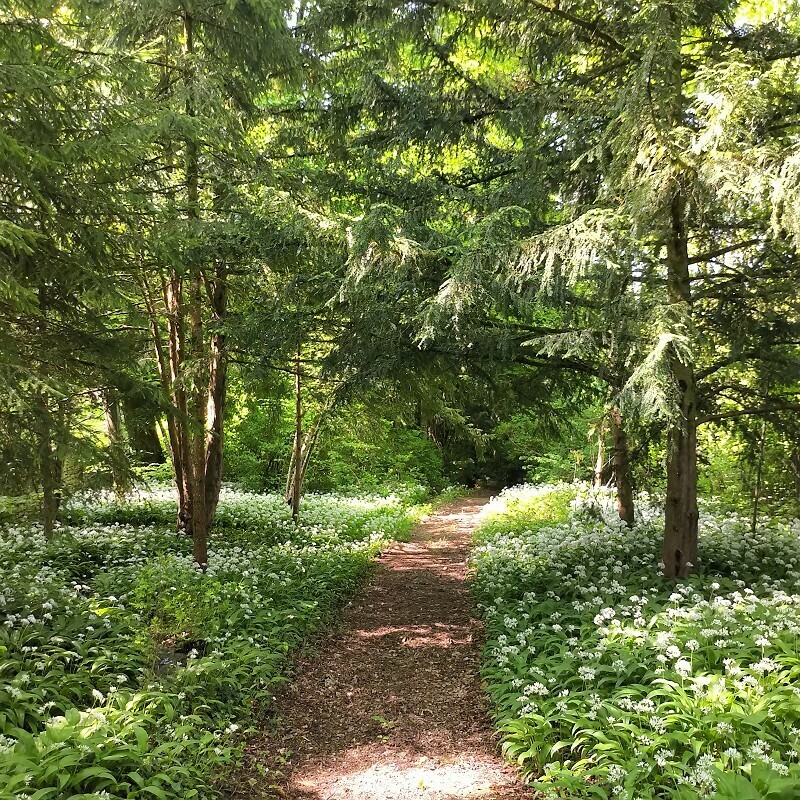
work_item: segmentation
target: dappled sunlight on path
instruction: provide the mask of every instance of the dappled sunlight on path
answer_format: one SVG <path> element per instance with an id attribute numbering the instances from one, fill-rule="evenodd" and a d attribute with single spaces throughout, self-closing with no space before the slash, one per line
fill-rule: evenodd
<path id="1" fill-rule="evenodd" d="M 479 675 L 479 623 L 472 618 L 469 592 L 465 577 L 468 545 L 482 505 L 489 498 L 474 496 L 451 504 L 418 524 L 411 542 L 394 544 L 382 557 L 373 580 L 345 611 L 338 632 L 322 645 L 320 652 L 298 664 L 295 680 L 280 701 L 280 718 L 275 730 L 248 747 L 248 764 L 234 798 L 279 797 L 298 800 L 404 800 L 408 798 L 510 800 L 532 797 L 498 755 Z"/>

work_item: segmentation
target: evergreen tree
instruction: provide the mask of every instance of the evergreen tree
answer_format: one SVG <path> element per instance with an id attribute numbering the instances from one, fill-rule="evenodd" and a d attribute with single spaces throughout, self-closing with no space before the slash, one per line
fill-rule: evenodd
<path id="1" fill-rule="evenodd" d="M 144 0 L 98 10 L 94 15 L 97 29 L 107 35 L 105 46 L 124 53 L 143 49 L 153 53 L 136 84 L 128 86 L 129 97 L 142 93 L 153 137 L 137 188 L 151 200 L 143 223 L 144 240 L 130 257 L 139 262 L 138 279 L 153 339 L 163 393 L 171 407 L 168 417 L 169 445 L 179 493 L 179 525 L 193 537 L 195 560 L 203 566 L 207 561 L 207 532 L 213 520 L 221 486 L 228 357 L 226 341 L 230 264 L 250 261 L 253 249 L 237 228 L 237 219 L 246 207 L 241 187 L 247 183 L 248 129 L 258 112 L 257 99 L 271 81 L 286 81 L 298 72 L 299 53 L 288 25 L 290 8 L 283 4 L 249 3 L 163 3 Z"/>

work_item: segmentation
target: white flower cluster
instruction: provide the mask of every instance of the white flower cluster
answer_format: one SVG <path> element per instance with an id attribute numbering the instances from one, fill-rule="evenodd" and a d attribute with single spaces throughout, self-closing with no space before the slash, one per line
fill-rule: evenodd
<path id="1" fill-rule="evenodd" d="M 255 699 L 270 700 L 288 653 L 357 584 L 378 548 L 407 529 L 414 514 L 406 500 L 397 496 L 347 497 L 312 495 L 305 498 L 300 526 L 295 526 L 283 498 L 224 490 L 209 547 L 209 568 L 202 573 L 192 561 L 190 538 L 174 531 L 177 498 L 172 490 L 154 490 L 121 500 L 101 494 L 72 499 L 65 511 L 66 523 L 49 542 L 37 524 L 0 525 L 0 755 L 13 751 L 14 759 L 0 759 L 0 787 L 12 779 L 5 769 L 24 769 L 28 786 L 44 789 L 60 775 L 49 766 L 51 749 L 70 762 L 69 772 L 91 782 L 95 753 L 126 749 L 109 762 L 111 771 L 149 760 L 147 742 L 151 739 L 194 750 L 183 761 L 209 773 L 233 757 L 222 739 L 238 740 L 236 720 Z M 112 796 L 130 796 L 120 772 L 121 788 Z M 56 794 L 65 796 L 61 784 L 54 784 Z"/>
<path id="2" fill-rule="evenodd" d="M 542 787 L 560 787 L 569 797 L 596 796 L 588 790 L 602 780 L 611 796 L 640 800 L 672 796 L 679 785 L 683 797 L 710 797 L 717 789 L 716 775 L 732 771 L 746 777 L 756 761 L 771 781 L 791 773 L 800 782 L 796 751 L 800 749 L 795 721 L 800 719 L 800 691 L 794 687 L 800 631 L 800 521 L 762 519 L 754 537 L 745 518 L 704 506 L 700 523 L 699 573 L 681 584 L 669 584 L 660 576 L 661 518 L 657 505 L 640 500 L 636 525 L 629 529 L 616 518 L 613 497 L 606 492 L 559 485 L 514 487 L 488 505 L 472 561 L 475 594 L 487 622 L 485 673 L 506 738 L 505 749 L 538 777 Z M 755 738 L 767 745 L 753 750 Z"/>

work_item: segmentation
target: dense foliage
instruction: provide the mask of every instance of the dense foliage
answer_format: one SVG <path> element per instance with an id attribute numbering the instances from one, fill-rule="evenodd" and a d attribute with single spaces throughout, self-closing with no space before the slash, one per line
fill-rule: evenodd
<path id="1" fill-rule="evenodd" d="M 353 587 L 383 539 L 403 532 L 408 502 L 385 496 L 391 490 L 419 494 L 447 486 L 590 480 L 599 493 L 575 498 L 571 488 L 525 489 L 504 495 L 505 511 L 487 525 L 475 560 L 477 593 L 492 634 L 488 670 L 510 754 L 555 793 L 744 797 L 794 791 L 795 675 L 796 526 L 782 521 L 800 509 L 800 0 L 5 0 L 0 0 L 0 493 L 0 613 L 0 730 L 6 795 L 37 798 L 106 791 L 118 797 L 202 796 L 213 773 L 237 751 L 226 729 L 281 678 L 286 653 Z M 171 483 L 165 494 L 135 492 L 154 478 Z"/>
<path id="2" fill-rule="evenodd" d="M 190 538 L 174 532 L 175 492 L 163 489 L 121 501 L 94 495 L 70 502 L 64 527 L 56 539 L 46 540 L 39 525 L 13 524 L 0 528 L 0 797 L 7 799 L 83 797 L 132 798 L 184 798 L 212 796 L 214 779 L 236 761 L 242 742 L 241 730 L 256 711 L 266 711 L 288 668 L 287 656 L 360 584 L 373 556 L 392 538 L 405 535 L 414 516 L 411 496 L 308 497 L 304 525 L 296 527 L 281 496 L 224 491 L 219 510 L 219 532 L 210 542 L 211 564 L 204 574 L 192 563 Z"/>
<path id="3" fill-rule="evenodd" d="M 800 666 L 797 648 L 800 619 L 800 522 L 761 517 L 755 534 L 749 534 L 749 519 L 709 506 L 703 508 L 700 524 L 700 571 L 678 586 L 659 577 L 660 512 L 653 503 L 641 503 L 636 525 L 630 530 L 616 518 L 608 494 L 568 485 L 540 485 L 509 489 L 487 507 L 473 560 L 476 598 L 488 624 L 484 673 L 490 687 L 506 752 L 552 797 L 686 798 L 711 797 L 721 800 L 796 796 L 800 775 L 800 695 L 795 684 Z"/>

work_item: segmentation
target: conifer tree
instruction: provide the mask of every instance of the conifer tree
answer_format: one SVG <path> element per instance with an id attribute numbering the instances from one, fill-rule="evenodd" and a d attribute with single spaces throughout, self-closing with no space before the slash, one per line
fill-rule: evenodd
<path id="1" fill-rule="evenodd" d="M 619 297 L 627 295 L 636 314 L 637 335 L 618 396 L 630 414 L 667 422 L 667 489 L 663 559 L 667 577 L 684 577 L 697 562 L 697 428 L 699 411 L 715 404 L 709 379 L 718 369 L 720 347 L 727 365 L 766 358 L 797 343 L 796 334 L 768 336 L 756 331 L 742 348 L 733 329 L 723 333 L 714 323 L 710 306 L 742 298 L 729 277 L 738 272 L 747 294 L 765 274 L 764 263 L 796 245 L 798 61 L 798 13 L 737 3 L 572 3 L 568 5 L 506 1 L 470 5 L 378 3 L 368 19 L 350 2 L 330 2 L 327 31 L 341 38 L 341 48 L 358 37 L 386 58 L 342 56 L 351 76 L 332 117 L 346 120 L 359 99 L 368 114 L 349 124 L 350 144 L 384 154 L 366 162 L 375 182 L 398 207 L 393 228 L 404 232 L 420 265 L 432 253 L 430 229 L 450 231 L 448 275 L 434 304 L 447 305 L 446 320 L 499 284 L 561 303 L 568 293 L 589 299 L 596 311 L 586 331 L 596 342 L 620 332 Z M 547 345 L 552 359 L 558 347 L 575 350 L 574 336 Z M 348 20 L 346 26 L 329 25 L 335 14 Z M 459 230 L 457 214 L 471 221 Z M 772 284 L 786 302 L 786 288 Z M 796 270 L 795 254 L 786 264 Z"/>
<path id="2" fill-rule="evenodd" d="M 256 99 L 270 80 L 286 80 L 295 75 L 300 56 L 288 25 L 289 11 L 287 4 L 190 2 L 161 3 L 144 0 L 98 11 L 94 17 L 99 31 L 106 33 L 106 46 L 127 52 L 144 48 L 153 53 L 138 85 L 128 89 L 144 93 L 153 136 L 140 187 L 151 199 L 144 243 L 131 257 L 141 262 L 138 279 L 149 322 L 163 391 L 172 409 L 168 415 L 169 444 L 179 495 L 179 526 L 193 537 L 195 560 L 203 566 L 207 561 L 207 534 L 215 513 L 221 486 L 228 355 L 226 332 L 231 261 L 248 260 L 249 243 L 236 233 L 236 217 L 244 209 L 241 187 L 248 180 L 241 168 L 248 162 L 247 131 L 257 112 Z"/>

